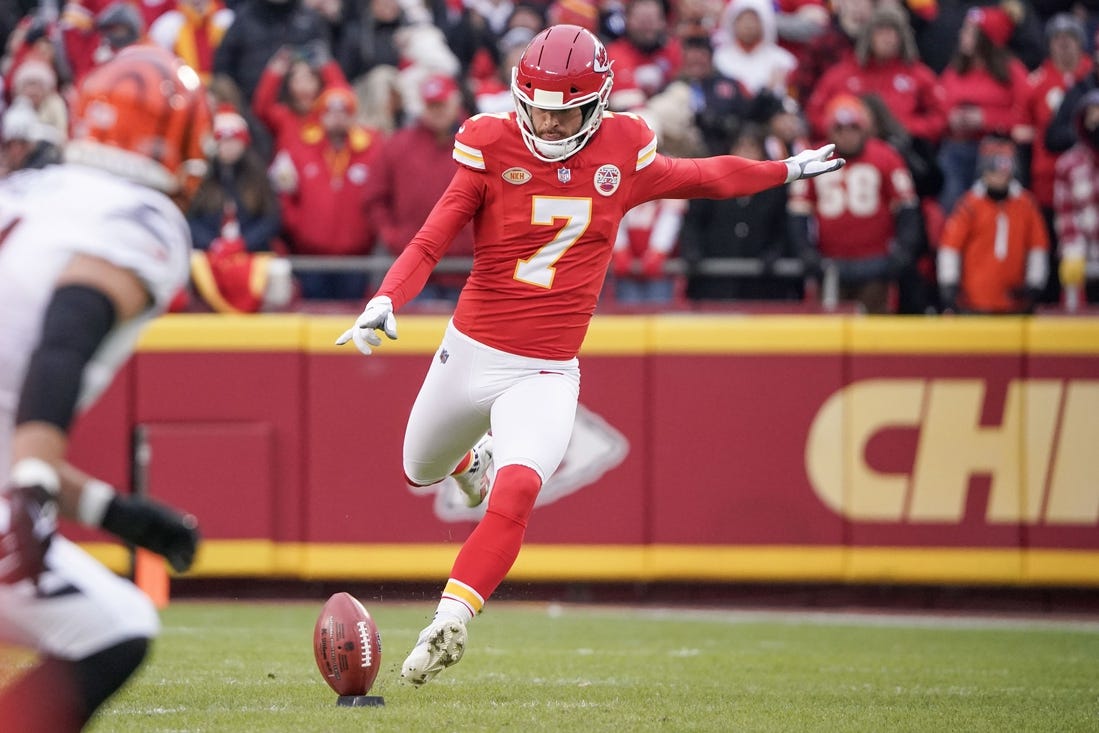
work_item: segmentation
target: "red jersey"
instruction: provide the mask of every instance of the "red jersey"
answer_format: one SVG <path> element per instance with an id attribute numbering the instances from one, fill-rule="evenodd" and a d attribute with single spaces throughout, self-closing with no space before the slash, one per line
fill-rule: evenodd
<path id="1" fill-rule="evenodd" d="M 901 155 L 884 141 L 870 137 L 860 155 L 847 157 L 846 166 L 831 174 L 812 179 L 795 181 L 791 188 L 789 210 L 794 213 L 814 215 L 818 224 L 818 248 L 824 258 L 859 259 L 886 256 L 895 233 L 894 213 L 900 206 L 917 204 L 912 179 Z"/>
<path id="2" fill-rule="evenodd" d="M 654 132 L 636 115 L 605 113 L 601 126 L 585 147 L 564 161 L 548 163 L 536 159 L 524 145 L 514 114 L 479 115 L 467 121 L 456 134 L 454 156 L 461 166 L 426 222 L 388 272 L 377 293 L 391 297 L 396 310 L 417 295 L 440 257 L 466 222 L 474 221 L 474 258 L 472 270 L 455 308 L 454 323 L 462 333 L 484 344 L 511 354 L 564 361 L 578 354 L 596 305 L 608 268 L 619 223 L 627 210 L 643 202 L 663 198 L 725 198 L 750 194 L 784 183 L 789 169 L 782 161 L 757 161 L 731 156 L 697 159 L 671 159 L 657 153 Z"/>

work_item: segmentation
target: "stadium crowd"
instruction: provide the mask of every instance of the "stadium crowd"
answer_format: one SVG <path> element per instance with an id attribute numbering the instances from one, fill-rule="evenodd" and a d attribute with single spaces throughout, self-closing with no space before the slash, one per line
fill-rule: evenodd
<path id="1" fill-rule="evenodd" d="M 160 44 L 196 70 L 205 83 L 215 115 L 207 171 L 186 213 L 195 243 L 191 285 L 174 308 L 242 312 L 303 307 L 306 301 L 361 301 L 370 295 L 380 272 L 348 257 L 396 256 L 426 217 L 456 169 L 450 154 L 456 129 L 468 115 L 511 111 L 511 67 L 533 36 L 548 24 L 573 22 L 605 40 L 615 73 L 609 109 L 642 115 L 657 133 L 661 152 L 680 158 L 728 153 L 777 160 L 829 141 L 849 163 L 838 173 L 735 200 L 649 201 L 623 219 L 604 298 L 653 307 L 735 300 L 807 303 L 829 289 L 867 313 L 1032 312 L 1037 308 L 1074 310 L 1099 301 L 1099 4 L 1092 0 L 969 2 L 947 0 L 306 0 L 14 0 L 0 8 L 3 175 L 57 161 L 70 130 L 69 113 L 75 86 L 90 70 L 130 44 Z M 452 304 L 462 284 L 462 272 L 436 272 L 421 298 Z M 471 254 L 472 234 L 461 233 L 448 253 L 458 264 Z"/>

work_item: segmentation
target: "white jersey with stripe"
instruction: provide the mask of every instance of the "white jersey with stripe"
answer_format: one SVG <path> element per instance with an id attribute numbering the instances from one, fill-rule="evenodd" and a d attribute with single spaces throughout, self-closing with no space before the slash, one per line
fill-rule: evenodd
<path id="1" fill-rule="evenodd" d="M 7 427 L 11 423 L 29 359 L 39 339 L 44 314 L 51 297 L 54 283 L 76 253 L 101 258 L 133 272 L 149 291 L 151 304 L 145 316 L 134 322 L 118 324 L 87 367 L 81 393 L 81 406 L 86 406 L 108 385 L 117 369 L 129 355 L 144 322 L 165 309 L 188 278 L 191 242 L 188 224 L 176 204 L 164 194 L 93 169 L 71 165 L 60 165 L 17 173 L 0 180 L 0 418 Z M 0 475 L 6 475 L 10 446 L 0 440 Z"/>

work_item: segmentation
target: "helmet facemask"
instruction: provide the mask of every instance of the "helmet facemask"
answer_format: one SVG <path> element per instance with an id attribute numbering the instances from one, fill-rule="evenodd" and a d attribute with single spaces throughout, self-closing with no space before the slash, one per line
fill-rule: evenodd
<path id="1" fill-rule="evenodd" d="M 513 78 L 512 89 L 521 134 L 529 150 L 538 158 L 546 162 L 556 162 L 566 159 L 578 151 L 587 143 L 597 130 L 601 123 L 612 81 L 609 74 L 599 94 L 586 96 L 582 102 L 562 105 L 542 104 L 535 104 L 520 92 L 515 82 L 517 69 L 513 69 Z M 561 110 L 580 107 L 583 113 L 581 125 L 579 131 L 573 135 L 559 140 L 543 140 L 537 136 L 530 109 L 535 106 L 544 110 Z"/>

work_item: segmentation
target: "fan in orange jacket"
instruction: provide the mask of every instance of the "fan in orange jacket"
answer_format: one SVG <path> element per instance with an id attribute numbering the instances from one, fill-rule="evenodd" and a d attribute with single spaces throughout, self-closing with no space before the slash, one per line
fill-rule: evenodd
<path id="1" fill-rule="evenodd" d="M 1013 144 L 1006 139 L 991 137 L 981 141 L 978 158 L 979 179 L 964 195 L 946 222 L 940 245 L 937 263 L 941 302 L 944 309 L 984 313 L 1017 313 L 1031 311 L 1048 277 L 1048 233 L 1035 197 L 1014 178 L 1015 152 Z"/>

